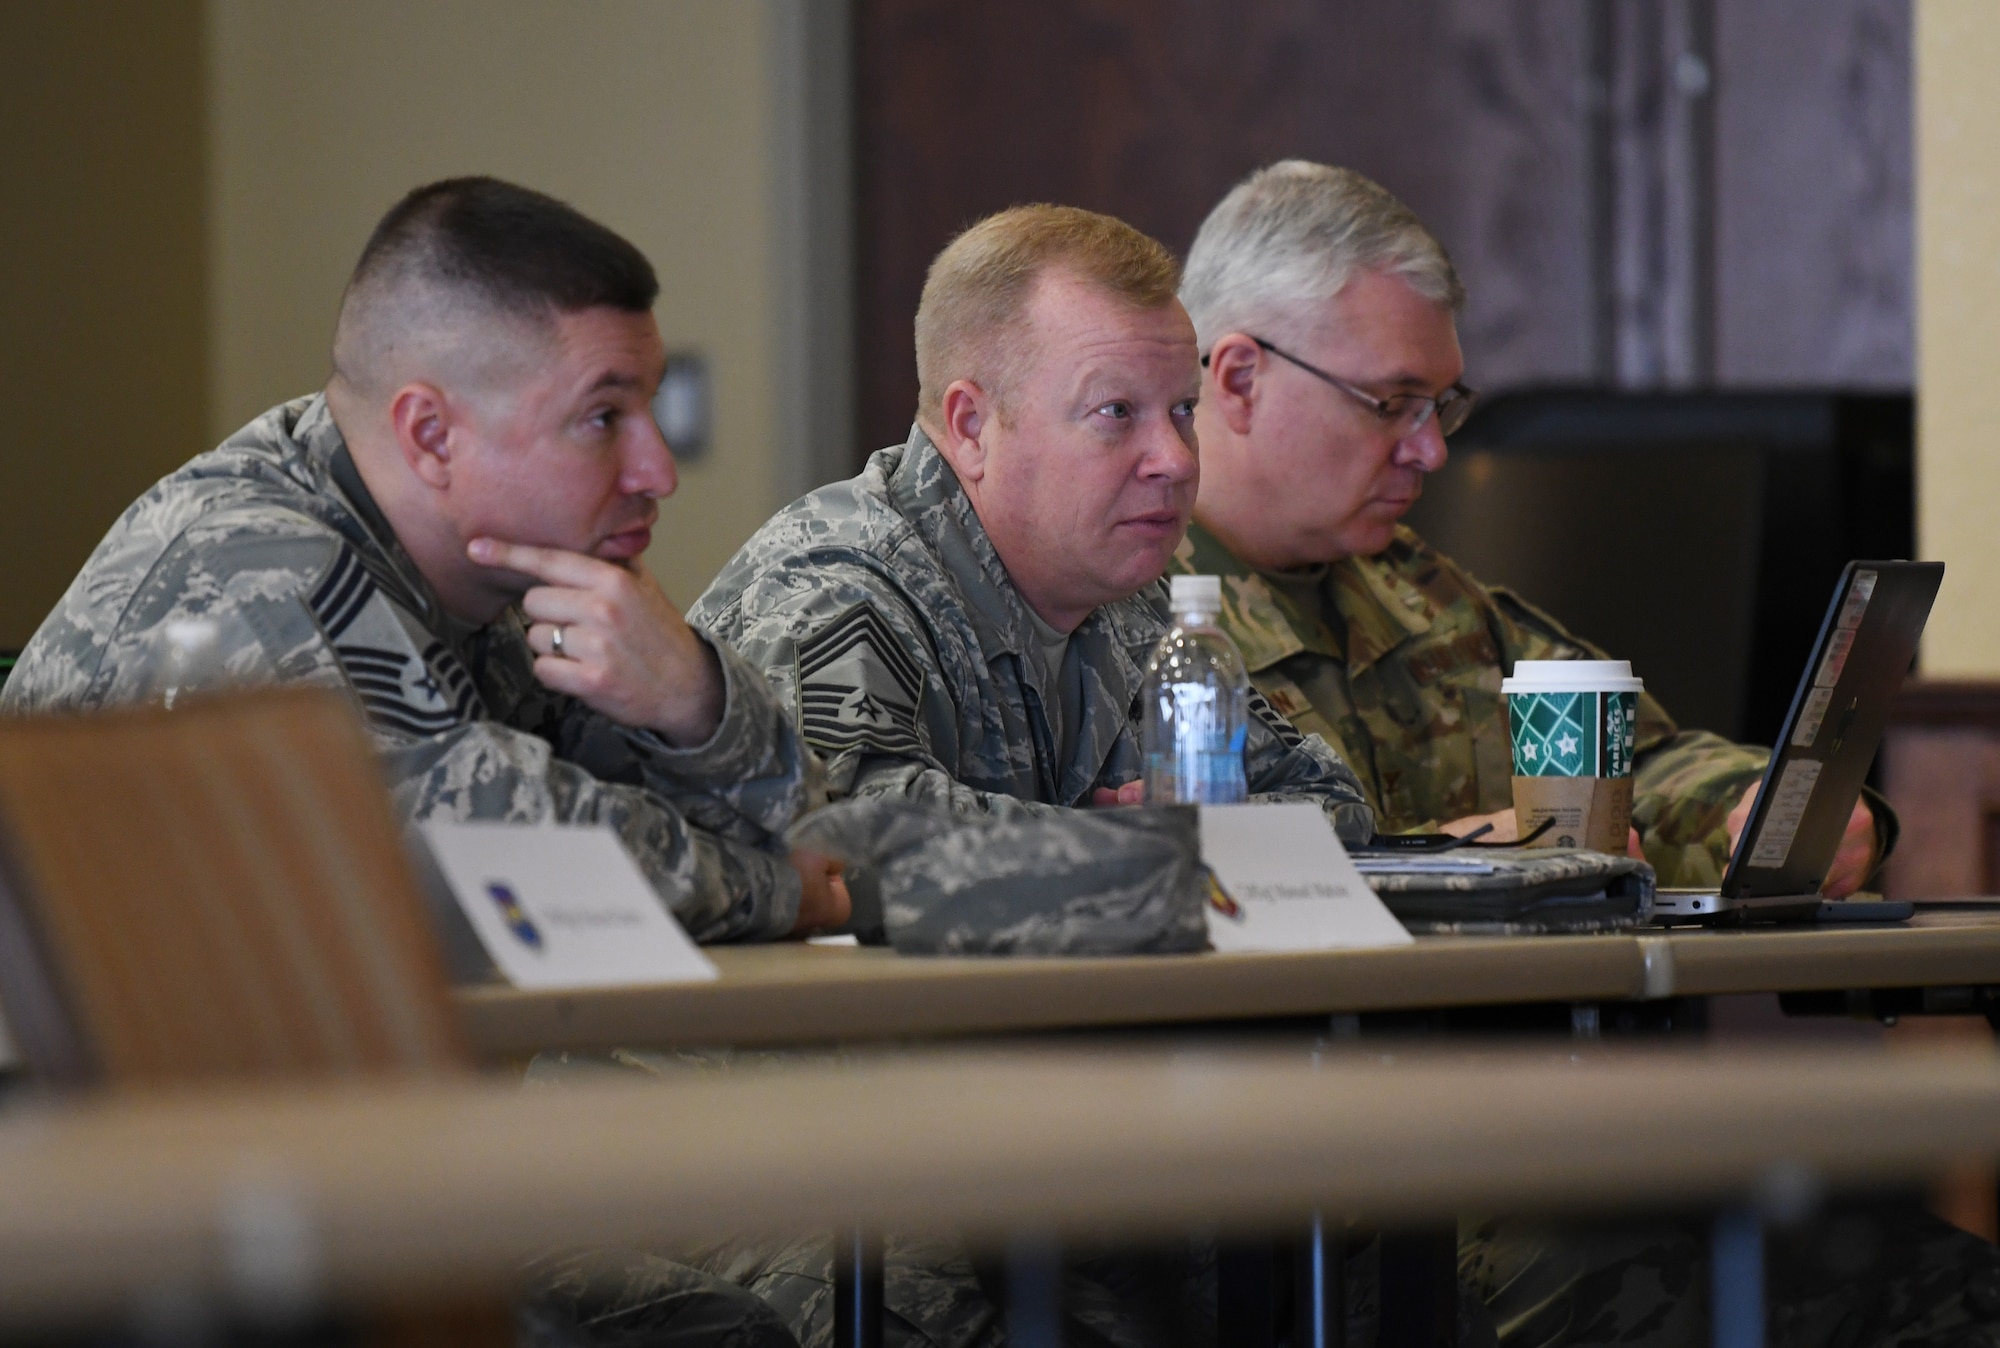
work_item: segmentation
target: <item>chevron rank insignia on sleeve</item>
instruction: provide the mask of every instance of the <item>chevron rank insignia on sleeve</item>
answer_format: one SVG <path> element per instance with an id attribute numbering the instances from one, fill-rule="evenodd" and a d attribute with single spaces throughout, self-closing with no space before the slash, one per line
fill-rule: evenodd
<path id="1" fill-rule="evenodd" d="M 430 638 L 420 650 L 377 582 L 352 550 L 343 547 L 333 567 L 306 600 L 372 723 L 420 738 L 444 732 L 473 719 L 482 711 L 477 691 L 462 664 L 440 643 Z"/>
<path id="2" fill-rule="evenodd" d="M 1261 692 L 1253 686 L 1248 693 L 1248 708 L 1252 714 L 1265 723 L 1286 749 L 1294 748 L 1303 742 L 1303 736 L 1291 722 L 1277 712 Z"/>
<path id="3" fill-rule="evenodd" d="M 862 748 L 899 756 L 915 756 L 924 753 L 915 721 L 924 676 L 880 613 L 865 603 L 847 610 L 829 625 L 797 644 L 798 690 L 803 735 L 807 742 L 831 756 Z"/>

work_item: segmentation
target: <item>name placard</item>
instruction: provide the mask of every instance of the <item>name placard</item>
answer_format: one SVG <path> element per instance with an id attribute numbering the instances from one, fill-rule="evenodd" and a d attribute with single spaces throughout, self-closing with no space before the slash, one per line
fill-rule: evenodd
<path id="1" fill-rule="evenodd" d="M 1201 806 L 1200 825 L 1202 853 L 1236 910 L 1234 917 L 1212 906 L 1207 916 L 1211 941 L 1218 951 L 1269 951 L 1381 947 L 1411 943 L 1413 939 L 1367 885 L 1318 806 L 1308 803 Z"/>
<path id="2" fill-rule="evenodd" d="M 496 966 L 516 986 L 528 989 L 564 989 L 709 980 L 718 972 L 665 907 L 611 830 L 602 826 L 429 822 L 421 825 L 427 843 L 459 905 Z"/>

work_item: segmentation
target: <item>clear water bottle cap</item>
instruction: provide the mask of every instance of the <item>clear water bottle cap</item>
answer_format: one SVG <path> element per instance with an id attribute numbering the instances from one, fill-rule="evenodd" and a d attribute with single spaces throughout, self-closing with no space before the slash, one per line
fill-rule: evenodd
<path id="1" fill-rule="evenodd" d="M 1219 611 L 1221 595 L 1220 577 L 1213 575 L 1182 575 L 1173 576 L 1170 583 L 1171 607 L 1175 612 L 1192 611 L 1214 613 Z"/>

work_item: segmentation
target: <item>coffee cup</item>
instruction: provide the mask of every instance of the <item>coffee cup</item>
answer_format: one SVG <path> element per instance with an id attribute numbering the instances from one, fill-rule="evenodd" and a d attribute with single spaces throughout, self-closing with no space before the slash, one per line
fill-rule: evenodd
<path id="1" fill-rule="evenodd" d="M 1519 661 L 1501 686 L 1507 702 L 1513 757 L 1514 809 L 1522 837 L 1549 820 L 1554 821 L 1536 845 L 1582 847 L 1623 855 L 1626 851 L 1631 818 L 1633 761 L 1639 696 L 1644 685 L 1625 660 Z"/>

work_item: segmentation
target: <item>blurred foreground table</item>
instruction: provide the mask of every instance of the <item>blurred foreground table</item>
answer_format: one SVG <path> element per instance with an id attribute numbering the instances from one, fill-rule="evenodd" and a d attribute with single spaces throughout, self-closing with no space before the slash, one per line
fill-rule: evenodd
<path id="1" fill-rule="evenodd" d="M 1409 946 L 1377 950 L 1078 959 L 903 957 L 887 949 L 788 945 L 709 949 L 723 976 L 714 982 L 556 993 L 488 986 L 461 989 L 455 994 L 474 1047 L 491 1057 L 555 1049 L 721 1044 L 748 1045 L 1246 1020 L 1273 1017 L 1545 1002 L 1655 1001 L 1678 996 L 1900 988 L 1976 988 L 2000 983 L 2000 909 L 1921 913 L 1909 924 L 1839 924 L 1709 931 L 1694 929 L 1560 937 L 1430 937 Z"/>
<path id="2" fill-rule="evenodd" d="M 1297 1056 L 967 1052 L 886 1057 L 835 1067 L 752 1070 L 524 1092 L 498 1083 L 104 1097 L 72 1104 L 26 1102 L 0 1114 L 0 1323 L 17 1326 L 136 1317 L 165 1302 L 271 1317 L 367 1300 L 417 1298 L 507 1283 L 525 1259 L 559 1245 L 635 1243 L 659 1249 L 729 1231 L 954 1227 L 989 1249 L 1016 1231 L 1162 1236 L 1210 1224 L 1229 1234 L 1292 1227 L 1313 1212 L 1386 1224 L 1441 1219 L 1463 1210 L 1570 1211 L 1742 1204 L 1773 1184 L 1786 1191 L 1924 1177 L 1957 1160 L 2000 1156 L 2000 1068 L 1989 1054 L 1562 1050 L 1333 1057 L 1313 1066 Z"/>

